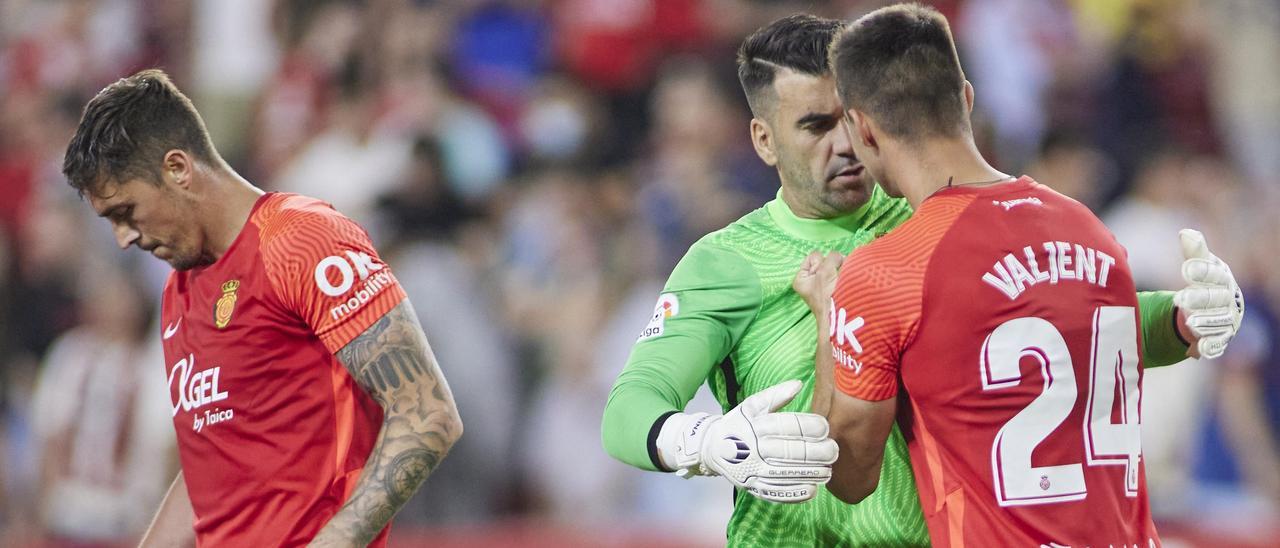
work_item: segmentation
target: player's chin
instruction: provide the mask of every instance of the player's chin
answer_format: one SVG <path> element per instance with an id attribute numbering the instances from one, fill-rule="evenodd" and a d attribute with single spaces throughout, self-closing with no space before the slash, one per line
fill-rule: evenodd
<path id="1" fill-rule="evenodd" d="M 856 177 L 844 176 L 834 178 L 828 182 L 825 194 L 825 201 L 829 204 L 844 210 L 855 209 L 866 203 L 869 198 L 873 184 L 872 179 L 864 174 Z"/>
<path id="2" fill-rule="evenodd" d="M 174 270 L 181 271 L 189 270 L 198 266 L 199 261 L 189 256 L 181 254 L 176 253 L 163 257 L 159 257 L 170 265 Z"/>

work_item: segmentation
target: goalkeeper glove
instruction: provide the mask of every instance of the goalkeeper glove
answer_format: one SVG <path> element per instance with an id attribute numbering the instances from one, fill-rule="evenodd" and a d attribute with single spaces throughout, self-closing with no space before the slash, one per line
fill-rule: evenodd
<path id="1" fill-rule="evenodd" d="M 797 379 L 770 387 L 749 397 L 727 414 L 714 416 L 704 413 L 675 413 L 664 422 L 656 442 L 659 457 L 664 464 L 686 478 L 696 475 L 722 476 L 735 485 L 760 498 L 776 502 L 802 502 L 814 498 L 819 486 L 828 482 L 831 476 L 831 466 L 838 454 L 837 444 L 828 437 L 828 423 L 824 417 L 809 413 L 775 412 L 793 399 L 803 386 Z"/>
<path id="2" fill-rule="evenodd" d="M 1244 301 L 1242 293 L 1228 265 L 1209 251 L 1203 235 L 1198 231 L 1184 228 L 1180 233 L 1182 251 L 1185 259 L 1182 265 L 1182 276 L 1188 285 L 1174 295 L 1174 303 L 1186 316 L 1186 325 L 1199 339 L 1195 344 L 1201 358 L 1216 358 L 1222 355 L 1230 341 L 1238 331 L 1244 314 Z"/>

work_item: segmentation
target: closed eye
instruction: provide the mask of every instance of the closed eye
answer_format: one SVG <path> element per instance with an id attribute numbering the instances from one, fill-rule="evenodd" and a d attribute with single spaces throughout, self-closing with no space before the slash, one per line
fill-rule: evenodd
<path id="1" fill-rule="evenodd" d="M 121 204 L 112 207 L 101 215 L 103 217 L 115 222 L 124 222 L 131 218 L 134 207 L 130 204 Z"/>

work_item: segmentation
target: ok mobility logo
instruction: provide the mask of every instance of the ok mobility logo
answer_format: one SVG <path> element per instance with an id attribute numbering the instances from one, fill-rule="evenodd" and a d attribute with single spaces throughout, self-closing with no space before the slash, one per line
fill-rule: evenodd
<path id="1" fill-rule="evenodd" d="M 330 297 L 341 297 L 350 294 L 349 298 L 330 309 L 330 318 L 336 320 L 356 311 L 386 288 L 396 283 L 389 273 L 383 271 L 385 266 L 377 262 L 367 253 L 361 252 L 345 251 L 346 258 L 337 255 L 329 256 L 319 261 L 314 270 L 314 278 L 317 288 L 324 294 Z M 353 292 L 357 276 L 363 284 Z M 331 272 L 337 275 L 337 283 L 331 282 Z"/>
<path id="2" fill-rule="evenodd" d="M 832 355 L 836 362 L 844 368 L 853 370 L 858 375 L 864 365 L 853 356 L 863 352 L 863 348 L 856 336 L 856 331 L 865 325 L 864 317 L 856 316 L 849 320 L 850 314 L 842 307 L 837 309 L 832 298 L 829 308 L 829 336 L 832 342 Z M 845 350 L 846 344 L 852 350 L 851 354 Z"/>

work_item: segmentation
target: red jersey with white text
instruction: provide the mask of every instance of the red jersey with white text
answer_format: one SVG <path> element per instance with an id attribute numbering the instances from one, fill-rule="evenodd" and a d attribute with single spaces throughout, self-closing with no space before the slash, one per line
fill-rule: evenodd
<path id="1" fill-rule="evenodd" d="M 162 300 L 163 345 L 183 474 L 195 514 L 194 528 L 199 546 L 235 547 L 304 546 L 339 510 L 355 486 L 382 424 L 382 409 L 359 387 L 334 354 L 403 300 L 405 294 L 360 227 L 321 201 L 299 195 L 271 193 L 259 197 L 245 226 L 224 255 L 213 265 L 171 273 Z M 385 546 L 386 528 L 370 546 Z"/>
<path id="2" fill-rule="evenodd" d="M 1159 540 L 1149 513 L 1139 434 L 1142 373 L 1136 291 L 1123 248 L 1087 208 L 1025 177 L 989 187 L 946 187 L 924 201 L 911 219 L 881 239 L 854 251 L 845 261 L 833 296 L 831 340 L 838 390 L 869 402 L 898 397 L 898 419 L 906 436 L 932 543 L 936 546 L 1159 546 Z"/>

